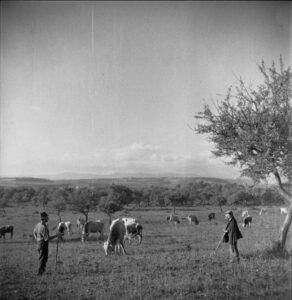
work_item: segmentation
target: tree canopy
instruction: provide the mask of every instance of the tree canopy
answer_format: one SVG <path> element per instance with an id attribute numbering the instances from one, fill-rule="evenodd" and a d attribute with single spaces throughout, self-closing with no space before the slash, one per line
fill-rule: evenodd
<path id="1" fill-rule="evenodd" d="M 200 134 L 208 134 L 210 140 L 215 147 L 213 154 L 218 157 L 228 158 L 227 163 L 233 165 L 238 165 L 241 169 L 241 175 L 252 178 L 256 182 L 266 179 L 273 174 L 278 184 L 279 191 L 286 200 L 291 202 L 292 156 L 292 109 L 291 105 L 292 95 L 292 73 L 290 67 L 285 67 L 281 56 L 279 62 L 278 70 L 274 61 L 268 68 L 263 60 L 259 65 L 258 63 L 259 72 L 263 75 L 263 82 L 256 87 L 248 86 L 244 82 L 240 77 L 238 86 L 234 89 L 230 87 L 225 98 L 215 106 L 215 112 L 212 111 L 208 105 L 205 105 L 203 111 L 194 116 L 201 121 L 194 130 Z M 286 235 L 292 220 L 292 204 L 282 229 L 281 245 L 285 243 Z"/>
<path id="2" fill-rule="evenodd" d="M 230 86 L 224 100 L 216 106 L 216 111 L 214 114 L 208 105 L 205 105 L 204 110 L 198 113 L 195 117 L 206 122 L 197 126 L 196 133 L 208 133 L 210 140 L 215 146 L 214 155 L 218 157 L 228 157 L 229 161 L 227 163 L 235 165 L 239 164 L 241 168 L 241 175 L 250 177 L 257 181 L 265 179 L 271 174 L 275 175 L 276 179 L 282 184 L 283 179 L 287 181 L 291 181 L 292 171 L 291 167 L 292 159 L 292 110 L 291 106 L 292 86 L 292 73 L 290 67 L 285 68 L 281 57 L 280 60 L 280 70 L 277 70 L 275 63 L 273 62 L 271 68 L 266 66 L 263 60 L 258 67 L 264 78 L 264 82 L 255 88 L 246 86 L 242 79 L 239 79 L 239 84 L 235 89 L 235 94 Z"/>

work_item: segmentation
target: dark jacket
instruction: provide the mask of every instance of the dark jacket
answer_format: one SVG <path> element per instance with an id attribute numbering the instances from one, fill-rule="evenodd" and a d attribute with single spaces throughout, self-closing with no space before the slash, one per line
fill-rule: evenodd
<path id="1" fill-rule="evenodd" d="M 230 221 L 228 223 L 226 227 L 226 231 L 228 231 L 226 235 L 227 236 L 228 234 L 228 238 L 226 238 L 225 237 L 224 242 L 229 242 L 230 244 L 234 244 L 239 239 L 243 237 L 238 227 L 236 219 L 233 216 Z"/>

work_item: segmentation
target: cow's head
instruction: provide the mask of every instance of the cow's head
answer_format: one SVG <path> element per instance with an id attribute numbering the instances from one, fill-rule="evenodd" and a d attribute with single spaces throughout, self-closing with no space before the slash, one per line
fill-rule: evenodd
<path id="1" fill-rule="evenodd" d="M 107 242 L 104 242 L 103 246 L 105 253 L 106 256 L 112 253 L 113 251 L 114 253 L 114 247 L 108 242 L 110 241 L 105 241 Z"/>

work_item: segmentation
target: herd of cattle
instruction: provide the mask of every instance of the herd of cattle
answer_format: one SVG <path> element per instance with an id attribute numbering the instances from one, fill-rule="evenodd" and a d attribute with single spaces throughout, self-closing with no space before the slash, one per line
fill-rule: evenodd
<path id="1" fill-rule="evenodd" d="M 112 221 L 109 230 L 109 234 L 107 239 L 104 243 L 103 246 L 106 256 L 112 253 L 121 254 L 125 254 L 125 241 L 137 238 L 140 245 L 142 241 L 142 225 L 134 218 L 120 218 Z M 87 221 L 80 217 L 77 220 L 77 229 L 81 237 L 82 243 L 86 240 L 90 233 L 98 233 L 101 240 L 105 239 L 104 238 L 105 225 L 101 220 Z M 198 225 L 200 220 L 194 215 L 189 215 L 185 218 L 180 218 L 178 215 L 172 214 L 166 217 L 166 222 L 174 223 L 175 225 L 180 224 L 183 219 L 186 219 L 188 223 Z M 69 236 L 73 234 L 71 221 L 60 222 L 57 227 L 58 231 L 63 233 L 67 232 Z M 247 210 L 246 210 L 241 213 L 243 227 L 251 226 L 252 218 Z M 7 225 L 0 228 L 0 237 L 5 238 L 5 234 L 8 233 L 13 237 L 13 233 L 14 227 L 11 225 Z M 213 212 L 208 215 L 208 221 L 215 220 L 215 213 Z M 283 207 L 279 209 L 281 214 L 288 214 L 288 209 Z M 264 212 L 268 212 L 266 208 L 262 208 L 259 213 L 261 216 Z"/>
<path id="2" fill-rule="evenodd" d="M 137 220 L 133 218 L 123 218 L 112 221 L 110 227 L 110 232 L 107 240 L 104 244 L 104 248 L 106 256 L 112 252 L 125 254 L 124 242 L 127 240 L 131 240 L 137 238 L 139 243 L 143 242 L 142 241 L 142 230 L 143 228 L 141 224 L 137 222 Z M 98 233 L 100 239 L 104 239 L 104 234 L 105 226 L 103 222 L 99 220 L 91 221 L 87 221 L 80 217 L 77 220 L 77 228 L 81 236 L 81 241 L 84 242 L 90 233 Z M 64 233 L 66 230 L 69 236 L 72 234 L 72 227 L 71 222 L 61 222 L 58 224 L 57 231 Z"/>

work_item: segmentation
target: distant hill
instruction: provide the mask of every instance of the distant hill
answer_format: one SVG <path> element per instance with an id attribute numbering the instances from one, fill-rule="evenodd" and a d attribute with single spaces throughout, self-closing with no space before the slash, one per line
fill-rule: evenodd
<path id="1" fill-rule="evenodd" d="M 0 177 L 0 186 L 12 186 L 10 187 L 19 186 L 24 186 L 39 185 L 54 184 L 54 181 L 48 179 L 42 178 L 23 177 L 14 177 L 16 178 L 10 177 Z"/>
<path id="2" fill-rule="evenodd" d="M 8 186 L 12 187 L 23 186 L 57 185 L 76 186 L 92 186 L 105 187 L 112 184 L 122 184 L 127 186 L 131 188 L 145 188 L 153 186 L 167 187 L 171 187 L 175 186 L 179 184 L 184 185 L 189 183 L 202 181 L 215 184 L 225 184 L 229 183 L 246 184 L 251 184 L 251 180 L 239 179 L 224 179 L 220 178 L 198 177 L 189 177 L 171 176 L 167 177 L 163 176 L 159 177 L 160 176 L 130 177 L 104 177 L 100 176 L 100 178 L 94 178 L 81 179 L 77 178 L 71 179 L 64 179 L 52 180 L 44 178 L 23 177 L 9 178 L 0 178 L 0 186 Z"/>

